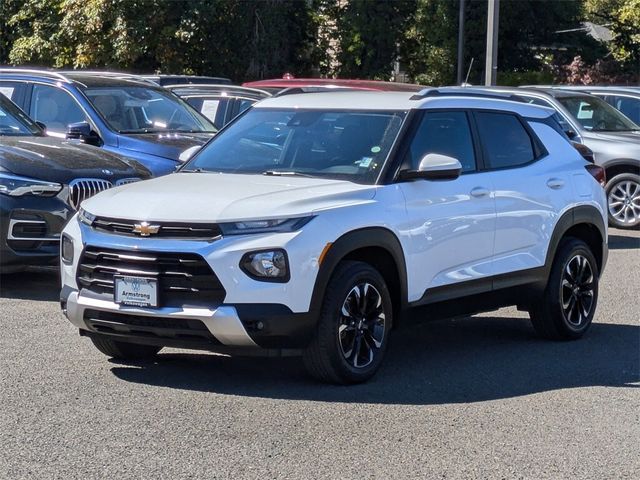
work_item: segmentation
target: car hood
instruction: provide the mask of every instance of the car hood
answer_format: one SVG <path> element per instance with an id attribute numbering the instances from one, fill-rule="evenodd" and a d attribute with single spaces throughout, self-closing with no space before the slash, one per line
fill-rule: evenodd
<path id="1" fill-rule="evenodd" d="M 113 180 L 135 177 L 145 179 L 150 177 L 150 172 L 136 161 L 124 158 L 99 148 L 79 143 L 73 143 L 53 137 L 18 137 L 0 136 L 0 167 L 12 173 L 17 175 L 65 184 L 76 178 L 99 178 Z"/>
<path id="2" fill-rule="evenodd" d="M 148 133 L 144 134 L 131 134 L 121 135 L 119 139 L 119 148 L 126 150 L 139 151 L 149 154 L 174 160 L 179 161 L 180 154 L 185 150 L 194 146 L 201 146 L 214 136 L 214 133 Z"/>
<path id="3" fill-rule="evenodd" d="M 376 186 L 361 185 L 346 181 L 298 177 L 281 177 L 258 175 L 241 175 L 210 173 L 176 173 L 139 183 L 119 187 L 102 192 L 83 203 L 83 208 L 93 215 L 104 217 L 144 221 L 187 222 L 215 222 L 304 216 L 320 210 L 373 201 Z"/>

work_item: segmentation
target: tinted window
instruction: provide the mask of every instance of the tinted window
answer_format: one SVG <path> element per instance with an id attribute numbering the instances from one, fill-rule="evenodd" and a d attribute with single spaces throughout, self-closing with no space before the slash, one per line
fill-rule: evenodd
<path id="1" fill-rule="evenodd" d="M 535 159 L 534 150 L 531 138 L 517 117 L 509 114 L 478 112 L 476 115 L 478 127 L 485 151 L 486 156 L 485 161 L 489 168 L 501 168 L 512 167 L 528 163 Z"/>
<path id="2" fill-rule="evenodd" d="M 28 118 L 28 117 L 3 95 L 0 95 L 0 136 L 32 136 L 43 135 L 43 131 Z"/>
<path id="3" fill-rule="evenodd" d="M 458 159 L 462 165 L 464 172 L 476 170 L 476 164 L 472 137 L 466 113 L 462 112 L 428 112 L 424 116 L 413 140 L 404 163 L 404 168 L 417 169 L 421 160 L 426 154 L 435 153 L 449 156 Z"/>
<path id="4" fill-rule="evenodd" d="M 87 121 L 84 113 L 74 99 L 66 92 L 58 88 L 45 85 L 34 84 L 31 106 L 31 115 L 36 121 L 40 121 L 46 125 L 47 129 L 56 132 L 66 132 L 68 125 L 72 123 Z"/>
<path id="5" fill-rule="evenodd" d="M 640 98 L 636 98 L 624 96 L 619 96 L 608 96 L 604 97 L 606 101 L 634 122 L 640 125 Z"/>

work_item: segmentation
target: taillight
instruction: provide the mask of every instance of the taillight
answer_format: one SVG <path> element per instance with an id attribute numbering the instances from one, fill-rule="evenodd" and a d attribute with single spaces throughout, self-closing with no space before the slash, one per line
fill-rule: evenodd
<path id="1" fill-rule="evenodd" d="M 579 152 L 584 159 L 590 163 L 595 163 L 593 151 L 585 145 L 574 141 L 571 142 L 571 143 L 575 149 Z"/>
<path id="2" fill-rule="evenodd" d="M 593 164 L 585 165 L 585 168 L 596 180 L 600 185 L 604 188 L 606 184 L 606 176 L 604 168 L 598 165 Z"/>

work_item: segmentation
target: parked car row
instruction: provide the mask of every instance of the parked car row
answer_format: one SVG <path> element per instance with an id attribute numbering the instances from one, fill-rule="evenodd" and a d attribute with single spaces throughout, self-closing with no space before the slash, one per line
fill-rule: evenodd
<path id="1" fill-rule="evenodd" d="M 258 102 L 271 97 L 310 92 L 352 90 L 372 91 L 429 92 L 421 86 L 377 81 L 287 78 L 246 83 L 242 86 L 232 85 L 230 80 L 222 77 L 197 77 L 182 75 L 136 76 L 128 73 L 88 71 L 59 71 L 0 67 L 0 91 L 23 109 L 4 103 L 0 134 L 3 157 L 0 166 L 9 175 L 24 175 L 35 182 L 62 182 L 60 191 L 55 195 L 22 189 L 0 192 L 12 197 L 10 202 L 3 197 L 3 251 L 0 267 L 4 272 L 32 264 L 55 262 L 60 231 L 64 222 L 54 221 L 49 212 L 52 208 L 66 220 L 80 204 L 69 195 L 74 192 L 83 199 L 106 188 L 118 185 L 128 178 L 144 179 L 174 172 L 221 129 Z M 448 89 L 448 95 L 505 96 L 510 99 L 554 108 L 559 129 L 570 139 L 586 159 L 604 167 L 606 171 L 609 224 L 621 227 L 637 227 L 640 223 L 640 134 L 635 123 L 605 102 L 609 102 L 631 116 L 636 114 L 640 104 L 640 89 L 603 87 L 473 88 Z M 77 166 L 71 160 L 75 156 L 67 153 L 67 177 L 59 179 L 58 171 L 19 169 L 20 162 L 9 164 L 9 149 L 14 154 L 54 140 L 45 139 L 43 131 L 50 137 L 58 137 L 57 149 L 40 150 L 37 155 L 46 157 L 50 167 L 55 163 L 59 152 L 81 151 L 85 157 Z M 43 207 L 42 213 L 34 212 L 30 231 L 40 233 L 29 236 L 18 211 L 34 208 L 34 196 Z M 113 162 L 129 165 L 131 170 L 120 178 Z M 53 198 L 62 198 L 66 211 L 53 206 Z M 86 157 L 95 160 L 95 172 L 87 171 Z M 11 126 L 21 122 L 32 125 L 24 131 Z M 27 201 L 29 207 L 18 207 Z M 12 115 L 20 120 L 7 120 Z M 115 175 L 100 174 L 103 170 Z"/>

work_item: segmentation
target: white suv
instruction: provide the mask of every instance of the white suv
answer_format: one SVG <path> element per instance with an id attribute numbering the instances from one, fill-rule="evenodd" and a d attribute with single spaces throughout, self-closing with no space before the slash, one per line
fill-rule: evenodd
<path id="1" fill-rule="evenodd" d="M 409 307 L 424 306 L 427 317 L 479 312 L 513 304 L 529 311 L 536 332 L 550 339 L 580 338 L 590 326 L 596 307 L 599 278 L 607 258 L 606 205 L 601 167 L 587 163 L 562 135 L 550 109 L 508 100 L 430 89 L 418 94 L 345 91 L 282 96 L 264 100 L 230 124 L 175 174 L 109 190 L 84 202 L 81 210 L 65 228 L 62 240 L 62 307 L 70 321 L 106 355 L 126 359 L 152 357 L 165 345 L 237 353 L 275 350 L 281 353 L 301 353 L 309 373 L 328 382 L 353 383 L 369 379 L 381 364 L 392 328 Z"/>

